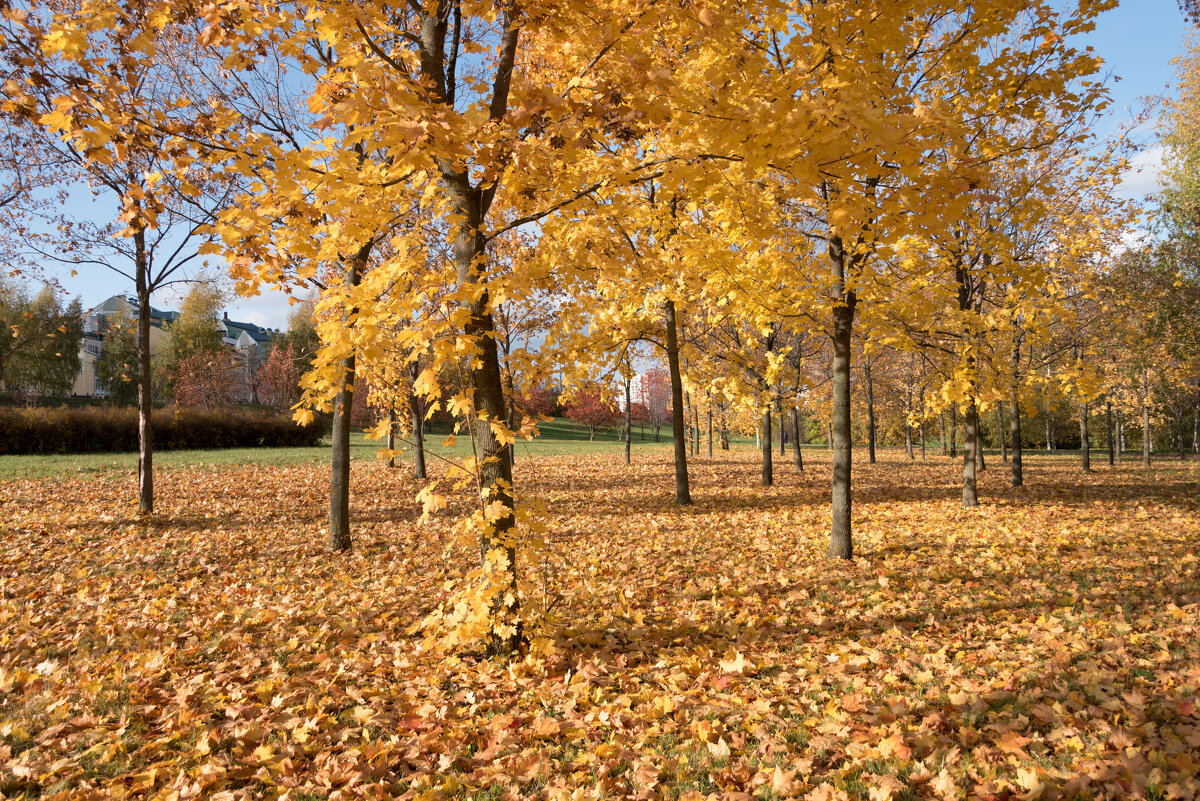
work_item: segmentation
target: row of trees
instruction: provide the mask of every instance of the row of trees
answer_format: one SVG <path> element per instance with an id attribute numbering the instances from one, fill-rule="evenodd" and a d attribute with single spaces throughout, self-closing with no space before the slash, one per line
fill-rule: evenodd
<path id="1" fill-rule="evenodd" d="M 673 431 L 750 417 L 763 434 L 763 483 L 771 483 L 774 421 L 798 431 L 802 407 L 824 423 L 833 449 L 830 554 L 851 559 L 852 409 L 865 403 L 869 432 L 876 431 L 875 374 L 906 370 L 904 427 L 908 432 L 944 415 L 963 427 L 962 504 L 977 505 L 980 418 L 1007 408 L 1015 483 L 1021 482 L 1022 419 L 1040 399 L 1122 403 L 1108 356 L 1132 378 L 1152 368 L 1130 358 L 1127 317 L 1141 313 L 1142 292 L 1109 278 L 1128 212 L 1114 196 L 1124 160 L 1120 144 L 1096 141 L 1091 130 L 1106 101 L 1096 56 L 1072 44 L 1114 0 L 1063 5 L 1045 0 L 923 0 L 917 3 L 781 0 L 628 0 L 383 3 L 225 4 L 198 12 L 159 0 L 138 0 L 96 15 L 88 4 L 5 16 L 9 124 L 68 149 L 76 167 L 115 198 L 113 226 L 143 302 L 165 274 L 151 256 L 174 221 L 227 261 L 240 290 L 317 288 L 318 354 L 302 382 L 307 413 L 334 412 L 329 542 L 350 548 L 349 437 L 356 392 L 387 413 L 376 433 L 410 429 L 419 446 L 423 417 L 446 412 L 475 447 L 443 481 L 479 499 L 461 526 L 479 539 L 480 564 L 451 605 L 429 620 L 449 644 L 482 639 L 491 653 L 511 652 L 522 643 L 517 545 L 537 541 L 543 522 L 516 500 L 521 484 L 511 445 L 536 429 L 522 396 L 557 375 L 581 406 L 593 387 L 619 387 L 630 410 L 635 362 L 662 360 Z M 691 503 L 687 440 L 674 438 L 676 502 Z M 139 404 L 148 408 L 150 375 L 143 315 L 138 320 Z M 141 508 L 153 508 L 149 427 L 143 431 Z M 421 490 L 427 516 L 446 506 L 435 483 Z M 161 264 L 179 264 L 177 246 Z"/>

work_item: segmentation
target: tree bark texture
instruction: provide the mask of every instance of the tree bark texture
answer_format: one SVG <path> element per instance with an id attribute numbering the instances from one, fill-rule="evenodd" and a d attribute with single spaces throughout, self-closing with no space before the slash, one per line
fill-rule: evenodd
<path id="1" fill-rule="evenodd" d="M 978 414 L 974 398 L 973 397 L 964 412 L 964 435 L 962 503 L 963 508 L 972 508 L 978 506 L 977 483 L 977 459 L 976 452 L 979 446 L 978 433 Z"/>
<path id="2" fill-rule="evenodd" d="M 153 403 L 153 379 L 150 346 L 150 314 L 149 267 L 144 231 L 139 230 L 134 233 L 135 247 L 136 288 L 138 303 L 137 346 L 138 372 L 138 440 L 139 444 L 138 483 L 139 513 L 143 515 L 152 514 L 154 505 L 153 464 L 153 425 L 152 421 Z"/>
<path id="3" fill-rule="evenodd" d="M 851 559 L 853 555 L 851 525 L 852 493 L 852 456 L 850 379 L 853 323 L 857 299 L 855 293 L 846 289 L 847 259 L 841 238 L 833 237 L 829 246 L 837 303 L 833 310 L 832 343 L 833 347 L 831 423 L 833 455 L 830 554 L 834 558 Z"/>
<path id="4" fill-rule="evenodd" d="M 772 412 L 769 405 L 762 414 L 762 434 L 761 441 L 762 463 L 762 486 L 771 486 L 773 482 L 773 463 Z"/>
<path id="5" fill-rule="evenodd" d="M 690 505 L 691 501 L 687 465 L 687 447 L 685 432 L 684 403 L 679 354 L 676 308 L 673 300 L 668 300 L 665 305 L 665 315 L 667 354 L 672 393 L 672 414 L 676 493 L 676 504 L 681 505 Z"/>
<path id="6" fill-rule="evenodd" d="M 355 354 L 352 349 L 341 361 L 341 387 L 334 403 L 334 415 L 332 429 L 332 445 L 329 513 L 329 547 L 336 551 L 348 551 L 352 544 L 350 529 L 349 495 L 350 481 L 350 440 L 356 366 Z M 367 244 L 345 262 L 344 283 L 348 292 L 358 285 L 370 254 L 372 244 Z M 343 312 L 343 325 L 353 325 L 358 310 L 352 307 Z"/>
<path id="7" fill-rule="evenodd" d="M 872 374 L 871 369 L 871 355 L 867 353 L 864 359 L 864 368 L 866 388 L 869 464 L 876 464 L 876 432 Z"/>

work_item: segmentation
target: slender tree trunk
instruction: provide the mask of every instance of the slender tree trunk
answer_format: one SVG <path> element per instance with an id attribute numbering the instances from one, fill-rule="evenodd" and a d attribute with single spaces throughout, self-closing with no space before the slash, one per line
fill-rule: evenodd
<path id="1" fill-rule="evenodd" d="M 1012 383 L 1010 389 L 1010 403 L 1012 407 L 1010 421 L 1010 439 L 1012 447 L 1012 477 L 1011 482 L 1014 487 L 1023 486 L 1023 467 L 1022 463 L 1023 447 L 1023 438 L 1021 426 L 1020 387 L 1020 336 L 1014 343 L 1011 356 L 1012 372 Z"/>
<path id="2" fill-rule="evenodd" d="M 802 441 L 801 434 L 801 423 L 799 409 L 794 407 L 792 411 L 793 445 L 794 466 L 798 471 L 803 472 L 804 468 L 801 446 Z"/>
<path id="3" fill-rule="evenodd" d="M 625 446 L 624 450 L 625 462 L 627 465 L 631 464 L 631 446 L 632 424 L 631 389 L 632 376 L 626 376 L 624 384 L 625 394 Z"/>
<path id="4" fill-rule="evenodd" d="M 336 551 L 350 550 L 351 544 L 349 502 L 351 421 L 356 373 L 356 359 L 352 349 L 341 361 L 341 388 L 336 398 L 333 418 L 329 521 L 329 547 Z M 344 281 L 348 291 L 359 284 L 363 270 L 369 257 L 372 245 L 367 243 L 354 256 L 346 260 Z M 352 325 L 358 309 L 351 307 L 343 314 L 343 324 Z"/>
<path id="5" fill-rule="evenodd" d="M 1192 450 L 1194 454 L 1200 452 L 1200 407 L 1199 405 L 1195 411 L 1194 409 L 1193 416 L 1192 443 Z"/>
<path id="6" fill-rule="evenodd" d="M 1049 403 L 1047 402 L 1044 404 L 1045 408 L 1045 428 L 1046 448 L 1047 452 L 1053 451 L 1053 434 Z"/>
<path id="7" fill-rule="evenodd" d="M 506 426 L 510 432 L 514 432 L 516 428 L 515 392 L 512 368 L 506 351 L 505 360 L 508 369 L 504 371 L 506 386 Z M 510 469 L 515 463 L 515 444 L 506 449 L 510 463 Z"/>
<path id="8" fill-rule="evenodd" d="M 1111 467 L 1115 464 L 1114 425 L 1111 399 L 1106 399 L 1106 435 L 1108 450 L 1108 460 Z"/>
<path id="9" fill-rule="evenodd" d="M 777 391 L 775 398 L 776 410 L 779 420 L 779 455 L 782 459 L 786 454 L 786 431 L 787 427 L 782 404 L 782 395 Z"/>
<path id="10" fill-rule="evenodd" d="M 154 505 L 153 470 L 153 379 L 150 346 L 150 293 L 148 281 L 149 265 L 146 251 L 144 230 L 135 231 L 136 286 L 138 305 L 137 342 L 138 420 L 138 440 L 139 444 L 138 477 L 139 513 L 143 515 L 152 514 Z"/>
<path id="11" fill-rule="evenodd" d="M 950 423 L 950 458 L 957 458 L 958 454 L 957 449 L 957 436 L 959 424 L 958 419 L 958 414 L 957 405 L 951 408 Z"/>
<path id="12" fill-rule="evenodd" d="M 1002 462 L 1007 463 L 1008 459 L 1006 428 L 1004 417 L 1004 403 L 1000 401 L 997 405 L 997 429 L 1001 450 Z"/>
<path id="13" fill-rule="evenodd" d="M 872 374 L 871 369 L 871 357 L 869 353 L 865 353 L 864 368 L 866 387 L 867 409 L 869 464 L 876 464 L 876 432 Z"/>
<path id="14" fill-rule="evenodd" d="M 686 449 L 689 455 L 693 452 L 694 444 L 694 432 L 692 428 L 692 405 L 690 401 L 690 393 L 684 393 L 684 403 L 685 439 Z"/>
<path id="15" fill-rule="evenodd" d="M 701 444 L 701 432 L 699 419 L 698 408 L 693 404 L 693 428 L 695 433 L 694 440 L 694 455 L 699 457 Z"/>
<path id="16" fill-rule="evenodd" d="M 711 407 L 707 411 L 707 455 L 710 460 L 713 458 L 713 417 Z"/>
<path id="17" fill-rule="evenodd" d="M 1010 418 L 1010 438 L 1012 445 L 1012 485 L 1016 487 L 1023 486 L 1023 465 L 1022 461 L 1023 453 L 1022 430 L 1020 408 L 1018 397 L 1018 391 L 1014 384 L 1012 404 L 1012 410 Z"/>
<path id="18" fill-rule="evenodd" d="M 386 446 L 389 452 L 387 466 L 390 470 L 396 467 L 395 457 L 396 431 L 397 419 L 394 404 L 389 404 L 387 442 Z"/>
<path id="19" fill-rule="evenodd" d="M 1179 457 L 1181 461 L 1186 460 L 1185 432 L 1186 430 L 1184 417 L 1182 411 L 1178 414 L 1178 447 Z"/>
<path id="20" fill-rule="evenodd" d="M 1143 404 L 1143 466 L 1147 468 L 1151 467 L 1151 456 L 1152 446 L 1150 426 L 1150 415 L 1148 405 Z"/>
<path id="21" fill-rule="evenodd" d="M 978 415 L 974 397 L 972 397 L 965 411 L 964 418 L 964 440 L 962 504 L 963 508 L 972 508 L 978 505 L 976 468 L 977 464 L 976 452 L 979 446 L 978 433 Z"/>
<path id="22" fill-rule="evenodd" d="M 665 305 L 666 343 L 672 393 L 672 417 L 676 488 L 676 504 L 681 505 L 690 505 L 691 501 L 687 468 L 687 454 L 685 438 L 685 423 L 683 403 L 683 391 L 679 357 L 678 334 L 675 304 L 673 300 L 668 300 Z"/>
<path id="23" fill-rule="evenodd" d="M 949 452 L 948 447 L 947 425 L 945 412 L 944 411 L 940 413 L 940 442 L 941 452 L 943 456 L 947 456 Z"/>
<path id="24" fill-rule="evenodd" d="M 761 441 L 762 463 L 762 486 L 771 486 L 773 482 L 773 465 L 772 452 L 773 448 L 772 429 L 772 412 L 768 404 L 762 416 L 762 434 Z"/>
<path id="25" fill-rule="evenodd" d="M 1122 410 L 1118 408 L 1116 416 L 1116 434 L 1115 461 L 1116 465 L 1121 465 L 1123 460 L 1123 452 L 1125 449 L 1125 438 L 1123 414 Z"/>
<path id="26" fill-rule="evenodd" d="M 414 477 L 419 480 L 427 479 L 424 449 L 424 420 L 420 408 L 420 402 L 414 393 L 410 393 L 409 399 L 413 425 L 414 449 Z"/>
<path id="27" fill-rule="evenodd" d="M 919 390 L 918 401 L 921 411 L 921 415 L 919 425 L 919 430 L 921 457 L 922 461 L 927 461 L 926 431 L 925 426 L 925 412 L 924 397 L 925 387 L 923 382 Z M 922 357 L 922 379 L 924 379 L 924 355 Z"/>
<path id="28" fill-rule="evenodd" d="M 1084 473 L 1091 472 L 1090 457 L 1090 438 L 1088 426 L 1089 409 L 1089 405 L 1085 400 L 1082 405 L 1080 420 L 1081 448 L 1081 466 Z"/>
<path id="29" fill-rule="evenodd" d="M 830 239 L 829 251 L 835 285 L 834 290 L 837 303 L 833 310 L 832 416 L 831 422 L 833 455 L 830 556 L 850 560 L 853 554 L 851 524 L 852 494 L 852 457 L 850 381 L 853 323 L 857 299 L 855 293 L 846 289 L 847 259 L 840 236 Z"/>
<path id="30" fill-rule="evenodd" d="M 913 427 L 911 423 L 912 409 L 912 386 L 906 382 L 905 411 L 904 425 L 905 429 L 905 446 L 907 458 L 911 461 L 915 459 L 912 434 Z"/>
<path id="31" fill-rule="evenodd" d="M 829 449 L 832 450 L 833 448 L 833 442 L 834 438 L 833 433 L 833 425 L 831 421 L 828 425 L 827 444 Z"/>

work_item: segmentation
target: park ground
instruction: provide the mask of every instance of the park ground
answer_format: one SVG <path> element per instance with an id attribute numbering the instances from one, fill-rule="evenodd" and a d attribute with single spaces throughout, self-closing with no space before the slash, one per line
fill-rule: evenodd
<path id="1" fill-rule="evenodd" d="M 669 447 L 635 443 L 634 466 L 623 465 L 618 442 L 547 441 L 518 459 L 518 491 L 543 502 L 551 539 L 521 563 L 533 651 L 509 663 L 438 653 L 419 626 L 466 571 L 477 552 L 448 533 L 461 498 L 436 521 L 419 524 L 418 483 L 406 467 L 389 470 L 373 458 L 376 443 L 361 443 L 353 474 L 354 549 L 335 557 L 323 544 L 327 468 L 315 452 L 162 456 L 155 516 L 134 516 L 134 477 L 118 457 L 64 457 L 50 468 L 0 461 L 0 792 L 8 797 L 141 798 L 641 798 L 646 799 L 1193 798 L 1200 794 L 1200 461 L 1098 467 L 1086 476 L 1070 456 L 1028 458 L 1026 488 L 1014 490 L 998 457 L 982 475 L 978 510 L 959 509 L 958 465 L 939 455 L 915 464 L 888 450 L 877 465 L 856 462 L 855 561 L 827 560 L 829 456 L 809 448 L 803 475 L 778 462 L 776 486 L 760 487 L 757 454 L 745 446 L 691 462 L 694 507 L 675 507 Z"/>

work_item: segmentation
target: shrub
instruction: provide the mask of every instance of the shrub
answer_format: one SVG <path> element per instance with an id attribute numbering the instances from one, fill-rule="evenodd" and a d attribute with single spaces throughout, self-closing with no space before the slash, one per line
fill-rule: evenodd
<path id="1" fill-rule="evenodd" d="M 0 453 L 12 454 L 110 452 L 138 450 L 137 410 L 128 408 L 61 408 L 38 408 L 28 409 L 0 408 Z M 167 407 L 153 412 L 155 450 L 206 449 L 249 447 L 295 447 L 316 445 L 324 434 L 323 426 L 315 422 L 307 426 L 298 426 L 290 416 L 233 408 L 206 410 Z"/>

